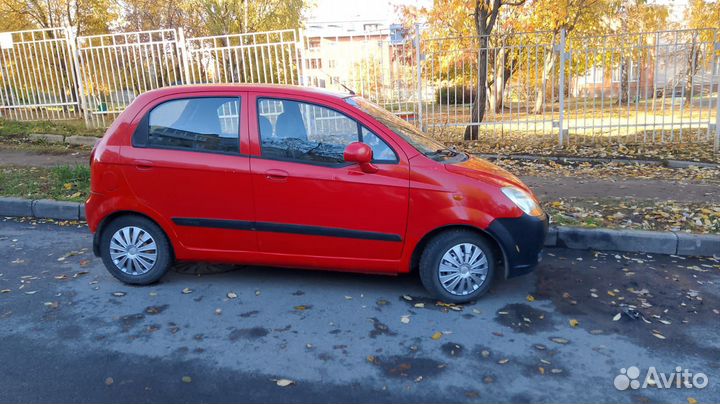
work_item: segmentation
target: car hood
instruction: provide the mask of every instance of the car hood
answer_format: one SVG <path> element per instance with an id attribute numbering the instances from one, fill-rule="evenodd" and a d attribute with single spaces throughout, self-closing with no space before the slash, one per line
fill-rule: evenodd
<path id="1" fill-rule="evenodd" d="M 470 156 L 466 161 L 445 165 L 446 169 L 450 172 L 478 180 L 493 181 L 502 185 L 513 185 L 522 189 L 532 194 L 531 190 L 517 177 L 506 170 L 486 160 L 476 157 Z"/>

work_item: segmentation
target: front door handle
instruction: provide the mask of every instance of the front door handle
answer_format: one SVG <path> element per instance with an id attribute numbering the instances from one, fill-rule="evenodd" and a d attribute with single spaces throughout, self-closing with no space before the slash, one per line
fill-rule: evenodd
<path id="1" fill-rule="evenodd" d="M 278 182 L 284 182 L 287 180 L 288 176 L 288 172 L 287 172 L 283 170 L 275 169 L 272 169 L 265 171 L 265 176 L 267 180 Z"/>

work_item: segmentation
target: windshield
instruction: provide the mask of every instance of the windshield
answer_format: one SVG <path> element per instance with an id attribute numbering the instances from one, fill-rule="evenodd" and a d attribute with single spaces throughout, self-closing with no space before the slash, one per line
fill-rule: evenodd
<path id="1" fill-rule="evenodd" d="M 429 137 L 413 125 L 398 117 L 389 111 L 361 97 L 349 97 L 344 100 L 350 104 L 367 113 L 387 127 L 405 140 L 421 153 L 433 159 L 454 157 L 460 153 L 447 147 L 441 143 Z"/>

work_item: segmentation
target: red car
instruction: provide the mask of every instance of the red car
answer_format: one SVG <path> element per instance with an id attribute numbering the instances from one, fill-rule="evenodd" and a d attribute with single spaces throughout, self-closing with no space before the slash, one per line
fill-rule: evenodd
<path id="1" fill-rule="evenodd" d="M 486 293 L 495 277 L 511 277 L 529 272 L 539 261 L 548 225 L 547 218 L 532 191 L 516 177 L 491 163 L 445 147 L 395 115 L 360 97 L 298 87 L 263 85 L 203 85 L 165 88 L 142 94 L 119 116 L 96 147 L 91 158 L 91 195 L 85 208 L 89 227 L 94 234 L 94 250 L 114 277 L 129 284 L 148 284 L 160 280 L 174 261 L 202 261 L 392 274 L 417 270 L 425 287 L 436 297 L 448 302 L 468 302 Z"/>

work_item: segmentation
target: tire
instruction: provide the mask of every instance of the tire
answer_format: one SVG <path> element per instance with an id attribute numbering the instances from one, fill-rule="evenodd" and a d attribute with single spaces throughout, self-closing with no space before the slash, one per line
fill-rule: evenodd
<path id="1" fill-rule="evenodd" d="M 103 228 L 100 238 L 100 255 L 108 271 L 117 279 L 127 284 L 140 285 L 147 285 L 158 281 L 168 270 L 173 262 L 171 247 L 166 235 L 158 225 L 146 218 L 132 215 L 127 215 L 115 219 Z M 111 248 L 111 242 L 115 236 L 120 237 L 113 242 Z M 127 257 L 125 261 L 121 260 L 123 256 Z M 133 250 L 132 245 L 136 246 Z"/>
<path id="2" fill-rule="evenodd" d="M 419 274 L 424 287 L 435 297 L 445 302 L 459 304 L 475 300 L 483 295 L 490 289 L 496 270 L 497 264 L 493 248 L 485 238 L 471 231 L 465 230 L 449 230 L 434 237 L 426 246 L 421 256 L 419 264 Z M 445 278 L 445 282 L 448 286 L 443 286 L 441 279 L 441 272 Z M 454 288 L 450 288 L 458 277 L 459 279 Z M 441 271 L 441 261 L 443 266 L 446 271 Z M 462 257 L 458 257 L 457 251 L 461 252 Z M 477 251 L 478 255 L 473 261 Z"/>

